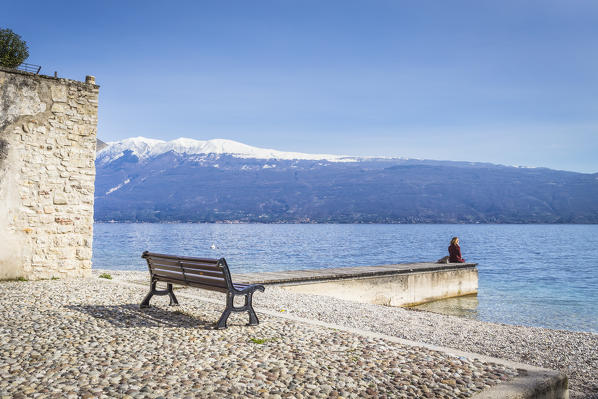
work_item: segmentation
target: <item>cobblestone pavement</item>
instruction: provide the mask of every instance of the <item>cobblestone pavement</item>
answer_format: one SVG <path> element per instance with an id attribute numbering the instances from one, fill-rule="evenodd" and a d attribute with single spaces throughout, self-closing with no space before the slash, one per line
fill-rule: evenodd
<path id="1" fill-rule="evenodd" d="M 294 293 L 277 286 L 268 286 L 264 294 L 255 296 L 255 304 L 257 308 L 279 311 L 284 309 L 285 314 L 322 321 L 424 343 L 461 350 L 549 369 L 560 371 L 569 377 L 570 395 L 572 399 L 598 399 L 598 334 L 493 323 L 420 311 L 414 311 L 401 308 L 351 302 L 329 297 Z M 115 278 L 148 286 L 148 271 L 111 272 Z M 221 298 L 222 294 L 201 290 L 189 289 L 206 298 Z M 181 286 L 180 292 L 188 290 Z"/>
<path id="2" fill-rule="evenodd" d="M 0 397 L 140 398 L 233 397 L 343 397 L 347 398 L 386 397 L 463 398 L 514 377 L 518 372 L 504 366 L 451 355 L 423 348 L 404 345 L 263 315 L 259 327 L 246 327 L 247 314 L 232 314 L 227 330 L 214 330 L 213 326 L 224 307 L 192 298 L 185 298 L 180 307 L 169 307 L 167 297 L 153 297 L 153 308 L 140 310 L 138 306 L 148 287 L 124 287 L 99 278 L 95 277 L 87 279 L 28 282 L 0 282 Z"/>

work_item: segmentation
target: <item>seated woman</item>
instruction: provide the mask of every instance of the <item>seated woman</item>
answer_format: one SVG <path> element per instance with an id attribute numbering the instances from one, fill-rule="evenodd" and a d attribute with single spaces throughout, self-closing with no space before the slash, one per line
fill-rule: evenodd
<path id="1" fill-rule="evenodd" d="M 449 254 L 449 262 L 454 263 L 463 263 L 466 261 L 462 258 L 459 243 L 459 238 L 454 236 L 451 240 L 450 245 L 448 248 Z"/>

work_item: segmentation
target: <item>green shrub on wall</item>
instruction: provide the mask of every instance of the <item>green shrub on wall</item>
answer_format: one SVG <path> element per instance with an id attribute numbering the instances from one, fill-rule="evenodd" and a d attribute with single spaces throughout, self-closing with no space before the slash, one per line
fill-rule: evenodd
<path id="1" fill-rule="evenodd" d="M 28 58 L 29 54 L 27 45 L 25 41 L 21 40 L 21 37 L 9 29 L 0 29 L 0 65 L 5 67 L 16 68 Z"/>

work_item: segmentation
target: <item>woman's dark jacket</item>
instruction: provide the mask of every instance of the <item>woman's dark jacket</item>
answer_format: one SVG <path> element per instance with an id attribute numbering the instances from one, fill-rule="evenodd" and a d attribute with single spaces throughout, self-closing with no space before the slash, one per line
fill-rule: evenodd
<path id="1" fill-rule="evenodd" d="M 448 247 L 449 255 L 449 262 L 454 263 L 463 263 L 466 261 L 462 258 L 461 253 L 460 246 L 456 244 L 452 244 Z"/>

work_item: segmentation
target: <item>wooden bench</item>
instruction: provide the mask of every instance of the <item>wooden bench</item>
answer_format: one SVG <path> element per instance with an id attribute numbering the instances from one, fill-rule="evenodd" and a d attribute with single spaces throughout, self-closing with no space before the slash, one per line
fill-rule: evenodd
<path id="1" fill-rule="evenodd" d="M 141 308 L 151 307 L 149 303 L 153 295 L 170 295 L 170 305 L 178 305 L 178 301 L 174 294 L 172 284 L 194 287 L 227 293 L 226 307 L 216 325 L 217 329 L 227 328 L 226 322 L 231 312 L 242 312 L 247 311 L 249 315 L 249 325 L 258 325 L 259 321 L 252 306 L 252 295 L 257 290 L 264 292 L 264 285 L 233 284 L 228 266 L 224 258 L 216 259 L 187 257 L 145 252 L 141 255 L 147 262 L 150 274 L 150 291 L 140 305 Z M 234 307 L 234 297 L 242 294 L 246 299 L 243 307 Z M 167 290 L 157 290 L 156 285 L 158 281 L 167 283 Z"/>

